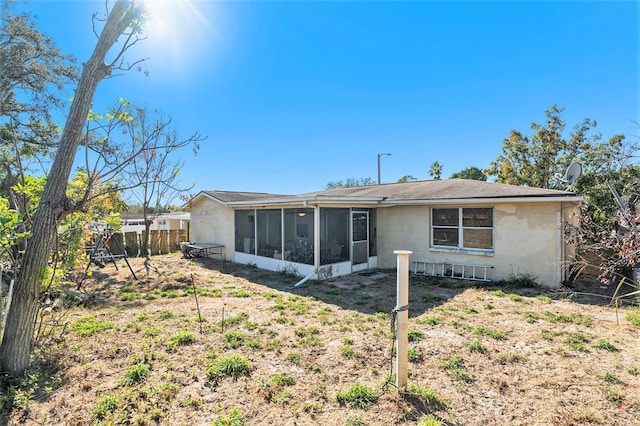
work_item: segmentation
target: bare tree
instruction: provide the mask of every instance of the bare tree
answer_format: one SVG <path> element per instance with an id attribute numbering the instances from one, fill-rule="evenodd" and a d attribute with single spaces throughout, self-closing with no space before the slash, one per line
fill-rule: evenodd
<path id="1" fill-rule="evenodd" d="M 144 221 L 144 237 L 141 246 L 141 251 L 145 256 L 145 268 L 148 276 L 150 267 L 150 249 L 149 244 L 150 226 L 162 208 L 166 207 L 182 194 L 192 189 L 194 185 L 184 186 L 180 178 L 180 172 L 185 162 L 173 158 L 176 151 L 192 145 L 194 154 L 199 150 L 199 142 L 205 139 L 196 132 L 182 140 L 176 131 L 171 128 L 171 119 L 149 117 L 148 111 L 144 109 L 138 109 L 134 119 L 127 122 L 128 132 L 131 138 L 131 146 L 134 151 L 140 151 L 140 155 L 134 156 L 126 169 L 124 183 L 125 187 L 132 188 L 128 191 L 141 204 Z"/>
<path id="2" fill-rule="evenodd" d="M 124 54 L 138 39 L 141 10 L 130 0 L 117 0 L 102 20 L 98 14 L 93 15 L 95 25 L 103 24 L 94 50 L 89 60 L 85 63 L 44 190 L 33 219 L 32 236 L 28 241 L 24 255 L 20 262 L 11 309 L 8 314 L 0 350 L 2 369 L 12 375 L 21 375 L 28 366 L 32 348 L 32 338 L 41 287 L 42 268 L 47 264 L 54 245 L 58 225 L 63 218 L 72 211 L 83 208 L 83 202 L 73 203 L 67 196 L 66 192 L 72 166 L 79 146 L 83 138 L 83 129 L 88 116 L 94 93 L 100 81 L 111 75 L 113 71 L 130 69 L 132 65 L 126 65 L 123 59 Z M 109 53 L 124 34 L 122 43 L 112 59 L 105 63 Z"/>
<path id="3" fill-rule="evenodd" d="M 600 271 L 598 278 L 605 285 L 626 283 L 640 290 L 640 284 L 630 279 L 632 270 L 637 268 L 640 264 L 640 215 L 638 211 L 640 204 L 639 184 L 637 180 L 629 189 L 628 196 L 621 197 L 614 186 L 610 184 L 611 196 L 615 201 L 618 210 L 616 215 L 608 215 L 606 224 L 596 220 L 584 212 L 578 217 L 577 226 L 568 228 L 566 239 L 569 243 L 576 245 L 579 249 L 574 263 L 570 266 L 572 274 L 579 275 L 587 266 L 598 266 Z M 589 264 L 595 260 L 596 265 Z"/>

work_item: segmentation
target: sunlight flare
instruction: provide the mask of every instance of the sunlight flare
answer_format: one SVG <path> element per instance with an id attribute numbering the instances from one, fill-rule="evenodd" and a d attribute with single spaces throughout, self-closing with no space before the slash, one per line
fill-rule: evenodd
<path id="1" fill-rule="evenodd" d="M 145 21 L 143 27 L 143 34 L 146 38 L 145 49 L 153 62 L 169 63 L 174 67 L 183 68 L 188 61 L 194 57 L 205 44 L 217 39 L 217 32 L 212 24 L 198 8 L 206 5 L 203 3 L 196 4 L 189 0 L 144 0 L 143 5 L 145 12 Z"/>

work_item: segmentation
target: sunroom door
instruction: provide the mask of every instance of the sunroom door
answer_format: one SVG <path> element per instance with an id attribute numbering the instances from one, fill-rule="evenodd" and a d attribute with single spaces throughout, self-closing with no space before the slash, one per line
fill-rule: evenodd
<path id="1" fill-rule="evenodd" d="M 369 247 L 369 215 L 368 211 L 352 211 L 352 272 L 368 269 Z"/>

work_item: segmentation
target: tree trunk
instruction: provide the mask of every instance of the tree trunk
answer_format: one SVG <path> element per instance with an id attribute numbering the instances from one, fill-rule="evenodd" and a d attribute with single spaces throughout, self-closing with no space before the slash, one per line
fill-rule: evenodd
<path id="1" fill-rule="evenodd" d="M 144 256 L 144 264 L 146 275 L 148 278 L 150 274 L 151 262 L 151 236 L 150 229 L 151 221 L 148 220 L 146 210 L 143 214 L 145 223 L 144 228 L 144 235 L 145 235 L 143 248 Z"/>
<path id="2" fill-rule="evenodd" d="M 66 194 L 67 184 L 96 87 L 103 78 L 110 74 L 111 66 L 105 65 L 105 57 L 119 37 L 131 24 L 135 16 L 131 9 L 129 0 L 119 0 L 113 6 L 91 57 L 84 67 L 64 129 L 55 158 L 33 221 L 32 229 L 16 280 L 14 299 L 8 316 L 0 349 L 0 358 L 3 370 L 14 376 L 21 375 L 28 366 L 32 347 L 32 338 L 38 307 L 38 301 L 44 269 L 47 265 L 54 246 L 58 223 L 71 210 Z"/>

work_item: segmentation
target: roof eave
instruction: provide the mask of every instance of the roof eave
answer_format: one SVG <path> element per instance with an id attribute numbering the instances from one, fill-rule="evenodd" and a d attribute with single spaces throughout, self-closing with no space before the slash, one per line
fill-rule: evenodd
<path id="1" fill-rule="evenodd" d="M 205 198 L 215 201 L 226 206 L 228 204 L 227 203 L 220 199 L 214 196 L 213 196 L 206 191 L 200 191 L 200 192 L 191 198 L 190 200 L 183 204 L 182 208 L 189 209 L 191 205 L 192 205 L 200 200 L 200 199 Z"/>
<path id="2" fill-rule="evenodd" d="M 231 207 L 238 207 L 265 206 L 269 205 L 273 206 L 282 205 L 316 205 L 342 203 L 353 205 L 354 204 L 377 204 L 384 200 L 384 197 L 351 197 L 329 196 L 311 196 L 307 197 L 289 197 L 240 201 L 229 202 L 224 205 Z"/>
<path id="3" fill-rule="evenodd" d="M 387 206 L 396 205 L 432 205 L 455 204 L 488 204 L 511 203 L 537 203 L 560 202 L 567 202 L 574 203 L 578 205 L 582 205 L 586 202 L 582 196 L 533 196 L 511 197 L 487 197 L 461 198 L 439 199 L 400 200 L 389 199 L 385 200 L 380 204 Z"/>
<path id="4" fill-rule="evenodd" d="M 326 196 L 318 195 L 269 198 L 226 202 L 202 190 L 187 203 L 186 207 L 202 198 L 208 198 L 228 207 L 235 208 L 263 206 L 281 206 L 286 205 L 317 206 L 325 204 L 367 205 L 385 207 L 397 205 L 434 205 L 457 204 L 485 204 L 508 203 L 533 203 L 566 202 L 582 205 L 586 203 L 585 199 L 581 196 L 573 194 L 564 196 L 552 195 L 531 195 L 498 197 L 486 197 L 433 199 L 389 199 L 385 197 L 339 196 Z"/>

